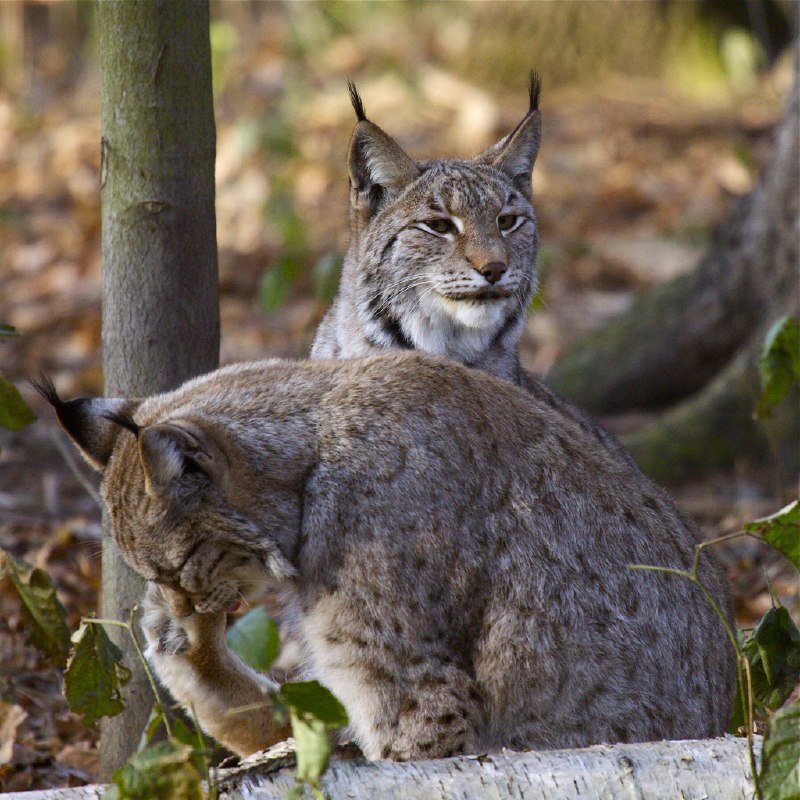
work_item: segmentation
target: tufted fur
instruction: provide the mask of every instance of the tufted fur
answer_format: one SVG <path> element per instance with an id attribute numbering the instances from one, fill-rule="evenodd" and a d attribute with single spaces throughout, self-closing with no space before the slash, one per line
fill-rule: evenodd
<path id="1" fill-rule="evenodd" d="M 268 586 L 284 590 L 305 650 L 308 671 L 340 696 L 351 719 L 351 732 L 369 758 L 408 759 L 521 747 L 569 747 L 605 742 L 722 735 L 730 717 L 735 664 L 722 627 L 697 587 L 675 576 L 627 570 L 630 562 L 688 568 L 698 533 L 661 491 L 569 418 L 506 382 L 446 360 L 418 353 L 393 353 L 361 360 L 256 363 L 224 368 L 149 400 L 62 400 L 50 395 L 65 428 L 103 475 L 103 494 L 123 557 L 150 582 L 144 620 L 149 658 L 161 680 L 181 703 L 191 704 L 205 729 L 235 751 L 248 754 L 282 736 L 260 706 L 268 681 L 245 667 L 224 645 L 224 609 L 240 596 L 251 597 Z M 715 561 L 705 552 L 700 574 L 729 617 L 729 595 Z M 109 440 L 104 407 L 132 419 Z"/>
<path id="2" fill-rule="evenodd" d="M 538 152 L 541 132 L 540 80 L 534 72 L 529 83 L 529 111 L 512 132 L 471 160 L 449 159 L 414 162 L 389 135 L 367 118 L 362 101 L 352 83 L 349 94 L 358 120 L 349 149 L 351 241 L 343 267 L 338 293 L 317 332 L 311 350 L 311 358 L 350 358 L 399 349 L 416 349 L 445 356 L 516 383 L 594 436 L 611 451 L 630 461 L 630 456 L 601 426 L 521 368 L 517 347 L 537 280 L 538 229 L 531 201 L 531 173 Z M 490 265 L 502 265 L 503 275 L 493 283 L 482 272 Z M 453 228 L 443 234 L 431 229 L 427 222 L 448 220 Z M 508 230 L 501 230 L 499 222 L 505 216 L 516 220 Z"/>

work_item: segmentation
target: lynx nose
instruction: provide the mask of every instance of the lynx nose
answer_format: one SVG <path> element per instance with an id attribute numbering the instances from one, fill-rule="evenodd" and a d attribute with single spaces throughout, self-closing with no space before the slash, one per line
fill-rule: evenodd
<path id="1" fill-rule="evenodd" d="M 483 277 L 491 284 L 498 282 L 507 269 L 507 265 L 503 262 L 496 261 L 485 264 L 478 270 Z"/>

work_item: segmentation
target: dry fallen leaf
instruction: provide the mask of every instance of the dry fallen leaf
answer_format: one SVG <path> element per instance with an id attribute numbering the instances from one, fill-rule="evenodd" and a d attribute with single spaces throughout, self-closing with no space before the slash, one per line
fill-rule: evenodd
<path id="1" fill-rule="evenodd" d="M 76 744 L 69 744 L 64 746 L 56 755 L 56 759 L 59 763 L 82 770 L 90 774 L 96 775 L 99 771 L 99 751 L 90 741 L 81 741 Z"/>
<path id="2" fill-rule="evenodd" d="M 16 735 L 17 729 L 27 716 L 27 712 L 21 707 L 15 704 L 11 704 L 0 701 L 0 764 L 10 763 L 12 757 L 13 747 Z"/>

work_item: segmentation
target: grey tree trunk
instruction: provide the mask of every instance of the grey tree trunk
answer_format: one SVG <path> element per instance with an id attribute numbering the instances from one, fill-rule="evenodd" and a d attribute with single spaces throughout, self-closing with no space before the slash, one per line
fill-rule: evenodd
<path id="1" fill-rule="evenodd" d="M 772 156 L 754 192 L 738 201 L 705 258 L 695 271 L 648 292 L 629 310 L 586 339 L 553 368 L 546 381 L 580 405 L 598 414 L 675 404 L 659 418 L 621 439 L 645 472 L 658 481 L 673 484 L 744 461 L 755 463 L 777 460 L 780 472 L 793 478 L 800 469 L 798 393 L 792 394 L 768 424 L 752 419 L 760 388 L 757 362 L 767 329 L 781 316 L 800 312 L 798 246 L 800 239 L 800 45 L 795 41 L 795 77 L 782 122 L 777 128 Z"/>
<path id="2" fill-rule="evenodd" d="M 602 414 L 640 408 L 666 406 L 699 392 L 749 342 L 753 334 L 790 307 L 797 309 L 798 277 L 798 195 L 800 188 L 798 141 L 799 121 L 797 71 L 784 117 L 777 130 L 772 157 L 754 191 L 737 202 L 703 261 L 694 272 L 657 287 L 641 297 L 630 309 L 581 342 L 552 368 L 546 382 L 587 410 Z M 797 70 L 798 47 L 795 43 L 795 65 Z"/>
<path id="3" fill-rule="evenodd" d="M 325 796 L 333 800 L 449 800 L 456 798 L 507 800 L 663 800 L 712 798 L 722 800 L 750 800 L 755 795 L 745 739 L 724 739 L 621 745 L 602 745 L 584 749 L 466 756 L 432 761 L 396 762 L 333 759 L 322 780 Z M 279 800 L 287 797 L 294 784 L 292 757 L 282 743 L 264 755 L 248 759 L 241 768 L 220 771 L 220 800 Z M 10 800 L 96 800 L 101 798 L 105 787 L 96 786 L 8 796 Z"/>
<path id="4" fill-rule="evenodd" d="M 103 271 L 103 363 L 107 396 L 141 396 L 168 390 L 219 365 L 219 312 L 214 200 L 215 133 L 212 92 L 208 4 L 197 0 L 100 0 L 98 4 L 102 100 L 102 155 L 101 178 Z M 125 692 L 126 712 L 103 723 L 101 742 L 101 778 L 106 781 L 137 747 L 153 699 L 142 668 L 124 631 L 110 631 L 134 674 Z M 141 594 L 142 582 L 120 559 L 108 525 L 104 524 L 102 616 L 127 621 Z"/>

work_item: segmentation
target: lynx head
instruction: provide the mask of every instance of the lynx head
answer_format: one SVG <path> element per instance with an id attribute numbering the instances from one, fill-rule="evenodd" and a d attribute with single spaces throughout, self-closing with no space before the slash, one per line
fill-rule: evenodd
<path id="1" fill-rule="evenodd" d="M 196 420 L 170 419 L 143 425 L 133 420 L 147 402 L 136 399 L 86 398 L 62 402 L 50 381 L 43 378 L 33 384 L 54 407 L 60 423 L 87 461 L 102 474 L 102 495 L 109 514 L 116 543 L 129 566 L 145 578 L 188 594 L 197 612 L 214 612 L 237 605 L 239 598 L 259 592 L 268 580 L 288 578 L 296 571 L 256 523 L 231 502 L 230 464 L 215 432 Z"/>
<path id="2" fill-rule="evenodd" d="M 516 344 L 527 306 L 536 284 L 537 226 L 531 202 L 531 173 L 540 142 L 539 77 L 531 73 L 528 113 L 506 137 L 472 159 L 412 160 L 392 138 L 367 118 L 356 88 L 350 84 L 351 98 L 358 120 L 350 145 L 348 161 L 351 205 L 351 244 L 343 282 L 355 282 L 353 297 L 368 340 L 381 349 L 414 348 L 447 355 L 470 364 L 470 352 L 479 353 L 499 338 L 509 337 L 505 344 Z"/>

